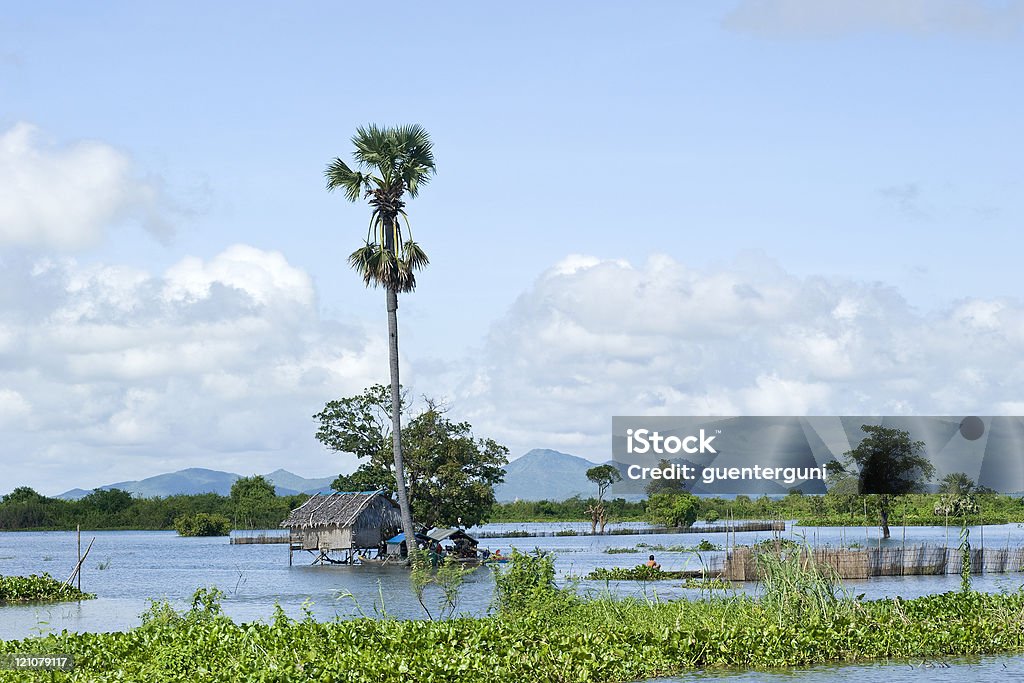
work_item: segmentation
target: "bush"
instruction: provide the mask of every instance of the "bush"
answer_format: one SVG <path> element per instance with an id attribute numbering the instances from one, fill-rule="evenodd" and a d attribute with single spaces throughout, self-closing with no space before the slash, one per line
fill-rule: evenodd
<path id="1" fill-rule="evenodd" d="M 218 514 L 197 513 L 193 515 L 183 515 L 176 518 L 174 522 L 174 526 L 179 535 L 188 537 L 211 536 L 226 536 L 230 534 L 231 526 L 230 520 L 226 517 Z"/>
<path id="2" fill-rule="evenodd" d="M 537 549 L 532 553 L 526 554 L 513 550 L 511 561 L 505 568 L 500 568 L 495 564 L 497 596 L 499 612 L 504 616 L 508 616 L 547 610 L 554 606 L 569 604 L 576 600 L 573 591 L 564 591 L 556 587 L 554 561 L 553 556 Z"/>

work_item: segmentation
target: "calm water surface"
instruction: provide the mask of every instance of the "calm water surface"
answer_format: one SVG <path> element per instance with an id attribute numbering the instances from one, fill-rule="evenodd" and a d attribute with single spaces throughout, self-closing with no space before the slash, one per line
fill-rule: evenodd
<path id="1" fill-rule="evenodd" d="M 306 609 L 322 620 L 386 614 L 401 618 L 421 618 L 425 615 L 410 590 L 407 570 L 396 568 L 309 566 L 311 556 L 296 552 L 294 566 L 289 567 L 287 545 L 229 545 L 227 538 L 180 538 L 172 531 L 122 531 L 114 532 L 83 532 L 83 546 L 96 539 L 84 569 L 82 589 L 99 595 L 97 600 L 45 606 L 10 606 L 0 608 L 0 639 L 7 640 L 60 631 L 115 631 L 135 627 L 152 599 L 168 601 L 178 609 L 187 608 L 196 588 L 216 586 L 225 592 L 224 611 L 236 621 L 267 620 L 278 603 L 292 617 L 301 617 Z M 725 546 L 725 535 L 692 533 L 667 535 L 559 536 L 485 539 L 481 545 L 508 553 L 512 547 L 526 552 L 536 547 L 556 554 L 556 567 L 563 581 L 586 574 L 596 567 L 633 567 L 653 552 L 666 570 L 694 568 L 720 560 L 723 553 L 668 552 L 641 548 L 639 553 L 607 554 L 607 548 L 635 548 L 639 545 L 694 546 L 703 538 Z M 880 682 L 941 680 L 964 681 L 1024 678 L 1024 658 L 1012 657 L 942 665 L 903 664 L 820 668 L 773 673 L 753 672 L 692 674 L 670 681 L 774 681 L 791 680 Z M 47 572 L 63 581 L 77 560 L 74 532 L 0 532 L 0 574 L 13 575 Z M 871 598 L 900 595 L 907 598 L 959 589 L 959 575 L 942 576 L 892 577 L 846 582 L 851 592 Z M 899 547 L 904 543 L 904 529 L 893 526 L 891 540 L 880 541 L 877 530 L 859 528 L 804 528 L 788 526 L 784 536 L 817 544 Z M 592 594 L 606 592 L 656 600 L 705 597 L 700 591 L 681 588 L 678 582 L 580 582 L 579 591 Z M 469 573 L 461 593 L 460 614 L 483 615 L 492 607 L 494 584 L 490 569 L 484 568 Z M 1015 524 L 972 529 L 971 540 L 973 547 L 1024 546 L 1024 527 Z M 906 544 L 957 545 L 958 528 L 907 527 Z M 975 589 L 994 592 L 1017 591 L 1024 582 L 1024 574 L 992 574 L 974 577 Z M 486 532 L 589 530 L 589 524 L 487 524 Z M 747 544 L 774 537 L 772 532 L 737 533 L 735 543 Z M 737 590 L 756 591 L 754 584 L 737 584 Z"/>

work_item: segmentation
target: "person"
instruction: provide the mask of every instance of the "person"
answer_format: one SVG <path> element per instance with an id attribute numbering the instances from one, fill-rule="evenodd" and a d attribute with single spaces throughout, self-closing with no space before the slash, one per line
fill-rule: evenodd
<path id="1" fill-rule="evenodd" d="M 660 564 L 656 562 L 654 554 L 649 555 L 648 561 L 644 565 L 653 569 L 660 569 Z"/>
<path id="2" fill-rule="evenodd" d="M 501 553 L 501 549 L 496 549 L 492 555 L 492 559 L 497 560 L 503 559 L 503 555 Z"/>

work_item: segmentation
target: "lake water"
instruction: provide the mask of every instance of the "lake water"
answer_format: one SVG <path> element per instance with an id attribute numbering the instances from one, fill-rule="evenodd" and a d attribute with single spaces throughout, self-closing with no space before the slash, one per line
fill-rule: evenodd
<path id="1" fill-rule="evenodd" d="M 655 679 L 649 683 L 812 683 L 927 683 L 931 681 L 941 681 L 945 683 L 1004 683 L 1008 680 L 1024 680 L 1024 657 L 991 657 L 942 661 L 921 661 L 787 669 L 776 672 L 752 671 L 737 671 L 693 672 L 679 677 Z"/>
<path id="2" fill-rule="evenodd" d="M 294 566 L 289 567 L 287 544 L 230 545 L 227 538 L 180 538 L 172 531 L 118 531 L 114 532 L 83 532 L 83 546 L 96 539 L 84 568 L 82 589 L 99 595 L 96 600 L 53 605 L 9 606 L 0 608 L 0 639 L 8 640 L 61 631 L 115 631 L 135 627 L 151 599 L 166 600 L 179 609 L 187 608 L 196 588 L 218 586 L 224 593 L 223 610 L 236 621 L 267 620 L 277 603 L 294 618 L 309 610 L 320 620 L 386 613 L 397 618 L 423 618 L 423 611 L 410 590 L 408 572 L 400 568 L 309 566 L 312 556 L 296 552 Z M 525 552 L 537 548 L 554 553 L 560 579 L 582 576 L 597 567 L 633 567 L 653 552 L 665 570 L 695 569 L 723 554 L 641 550 L 637 553 L 607 554 L 607 548 L 634 548 L 639 545 L 694 546 L 703 538 L 721 546 L 727 543 L 724 534 L 689 533 L 485 539 L 480 545 L 508 553 L 512 547 Z M 737 672 L 707 676 L 697 673 L 671 681 L 720 680 L 856 680 L 860 683 L 923 680 L 940 675 L 945 681 L 994 680 L 1009 673 L 1024 677 L 1024 658 L 1010 657 L 959 663 L 941 670 L 917 664 L 811 669 L 774 674 Z M 74 532 L 0 532 L 0 574 L 17 575 L 46 572 L 64 581 L 78 559 Z M 959 528 L 892 527 L 892 539 L 881 541 L 875 528 L 802 528 L 789 525 L 783 536 L 820 545 L 894 546 L 924 544 L 957 546 Z M 850 591 L 871 598 L 894 596 L 913 597 L 959 589 L 959 575 L 891 577 L 845 582 Z M 579 590 L 586 593 L 609 592 L 655 599 L 702 598 L 706 593 L 681 587 L 678 582 L 579 582 Z M 468 574 L 460 596 L 459 613 L 483 616 L 491 608 L 495 586 L 490 568 L 480 568 Z M 1014 524 L 971 529 L 971 545 L 998 548 L 1024 546 L 1024 526 Z M 979 591 L 1014 592 L 1024 584 L 1024 573 L 975 575 L 973 585 Z M 589 524 L 507 524 L 486 526 L 475 531 L 508 533 L 517 530 L 552 532 L 562 530 L 589 531 Z M 772 532 L 737 533 L 734 543 L 748 544 L 775 537 Z M 755 584 L 737 584 L 737 590 L 756 590 Z"/>

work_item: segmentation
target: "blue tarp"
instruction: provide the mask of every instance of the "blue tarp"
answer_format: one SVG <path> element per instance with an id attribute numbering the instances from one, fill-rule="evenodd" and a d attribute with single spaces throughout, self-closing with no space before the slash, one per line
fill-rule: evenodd
<path id="1" fill-rule="evenodd" d="M 386 541 L 386 543 L 391 544 L 399 544 L 405 541 L 404 531 L 391 538 Z M 416 539 L 421 540 L 428 541 L 429 539 L 425 536 L 421 534 L 416 534 Z"/>

